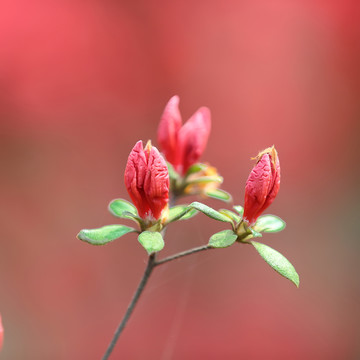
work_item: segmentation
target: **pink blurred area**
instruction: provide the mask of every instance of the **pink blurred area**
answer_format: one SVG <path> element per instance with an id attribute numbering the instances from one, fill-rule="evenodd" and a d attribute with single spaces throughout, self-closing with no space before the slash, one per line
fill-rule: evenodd
<path id="1" fill-rule="evenodd" d="M 269 268 L 250 247 L 238 245 L 226 249 L 201 253 L 157 268 L 132 318 L 114 351 L 113 359 L 280 359 L 354 360 L 360 358 L 359 207 L 359 169 L 356 162 L 359 155 L 360 75 L 360 3 L 356 1 L 284 1 L 247 0 L 197 1 L 47 1 L 3 0 L 0 6 L 0 199 L 1 228 L 0 249 L 0 308 L 5 336 L 1 359 L 100 359 L 130 300 L 145 267 L 146 254 L 132 234 L 103 247 L 93 247 L 76 239 L 79 230 L 119 222 L 107 212 L 108 201 L 118 197 L 128 198 L 122 179 L 128 153 L 137 140 L 156 139 L 156 128 L 166 102 L 176 93 L 181 97 L 180 107 L 185 120 L 200 106 L 208 106 L 212 112 L 212 131 L 207 149 L 202 160 L 211 162 L 225 178 L 224 188 L 233 194 L 236 204 L 243 204 L 245 182 L 252 165 L 250 158 L 274 143 L 281 159 L 282 183 L 278 197 L 268 210 L 286 220 L 287 228 L 282 233 L 265 235 L 263 241 L 286 255 L 300 273 L 301 284 L 299 290 Z M 169 228 L 163 256 L 205 243 L 211 234 L 225 227 L 200 216 Z M 215 208 L 225 207 L 220 202 L 209 201 Z"/>

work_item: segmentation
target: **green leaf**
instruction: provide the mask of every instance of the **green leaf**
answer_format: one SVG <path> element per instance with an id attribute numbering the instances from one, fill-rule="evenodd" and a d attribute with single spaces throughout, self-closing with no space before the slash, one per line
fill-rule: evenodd
<path id="1" fill-rule="evenodd" d="M 206 169 L 208 166 L 208 165 L 201 163 L 194 163 L 187 171 L 185 177 L 186 177 L 194 173 L 199 172 Z"/>
<path id="2" fill-rule="evenodd" d="M 236 205 L 232 207 L 237 211 L 241 218 L 242 218 L 244 210 L 244 209 L 243 207 L 239 205 Z"/>
<path id="3" fill-rule="evenodd" d="M 223 178 L 220 176 L 200 176 L 198 177 L 193 179 L 185 182 L 187 185 L 192 184 L 205 184 L 214 182 L 217 183 L 221 183 L 223 182 Z"/>
<path id="4" fill-rule="evenodd" d="M 231 230 L 224 230 L 217 233 L 213 234 L 210 238 L 208 246 L 215 248 L 223 248 L 231 246 L 236 240 L 237 239 L 237 235 Z"/>
<path id="5" fill-rule="evenodd" d="M 226 209 L 221 209 L 218 211 L 222 214 L 223 214 L 228 217 L 233 221 L 235 222 L 233 223 L 237 223 L 240 222 L 241 218 L 238 215 L 231 211 Z"/>
<path id="6" fill-rule="evenodd" d="M 182 220 L 186 220 L 191 218 L 198 214 L 198 211 L 195 209 L 190 209 L 179 219 Z"/>
<path id="7" fill-rule="evenodd" d="M 223 190 L 219 189 L 210 189 L 205 192 L 206 195 L 212 198 L 213 198 L 227 202 L 230 202 L 232 199 L 231 195 L 227 192 Z"/>
<path id="8" fill-rule="evenodd" d="M 171 180 L 175 180 L 179 178 L 179 175 L 175 170 L 173 166 L 173 165 L 168 162 L 167 163 L 168 170 L 169 176 L 169 177 Z"/>
<path id="9" fill-rule="evenodd" d="M 208 206 L 199 202 L 194 202 L 189 205 L 189 208 L 193 208 L 203 213 L 209 217 L 215 220 L 232 223 L 232 220 L 230 219 L 226 216 Z"/>
<path id="10" fill-rule="evenodd" d="M 147 252 L 148 254 L 149 255 L 155 252 L 157 252 L 163 249 L 164 245 L 164 241 L 162 235 L 158 232 L 145 231 L 141 233 L 140 233 L 138 237 L 138 240 Z"/>
<path id="11" fill-rule="evenodd" d="M 137 231 L 135 229 L 124 225 L 109 225 L 100 228 L 94 229 L 85 229 L 81 230 L 77 237 L 78 239 L 89 243 L 93 245 L 103 245 L 116 239 L 128 233 Z"/>
<path id="12" fill-rule="evenodd" d="M 285 228 L 286 224 L 282 219 L 276 216 L 272 215 L 263 215 L 265 216 L 260 216 L 253 227 L 254 230 L 258 232 L 268 232 L 272 233 L 273 232 L 277 232 L 281 231 Z"/>
<path id="13" fill-rule="evenodd" d="M 266 245 L 254 241 L 250 241 L 255 248 L 263 259 L 276 271 L 281 275 L 293 282 L 299 288 L 299 276 L 293 266 L 282 254 Z"/>
<path id="14" fill-rule="evenodd" d="M 188 208 L 188 205 L 178 205 L 171 208 L 170 208 L 169 212 L 169 216 L 166 222 L 166 224 L 173 222 L 173 221 L 190 219 L 191 217 L 195 216 L 198 212 L 197 210 Z"/>
<path id="15" fill-rule="evenodd" d="M 120 218 L 133 219 L 137 219 L 138 217 L 138 213 L 136 207 L 131 203 L 123 199 L 115 199 L 110 202 L 109 207 L 109 211 L 115 216 Z"/>

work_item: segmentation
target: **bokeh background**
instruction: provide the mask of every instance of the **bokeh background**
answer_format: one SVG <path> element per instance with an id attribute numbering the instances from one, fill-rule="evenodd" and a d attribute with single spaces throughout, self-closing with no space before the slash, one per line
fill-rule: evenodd
<path id="1" fill-rule="evenodd" d="M 200 106 L 208 106 L 212 110 L 213 130 L 203 159 L 216 166 L 225 179 L 223 187 L 234 195 L 235 203 L 242 204 L 246 179 L 253 164 L 249 159 L 260 150 L 275 143 L 281 160 L 282 172 L 281 191 L 269 211 L 285 219 L 288 226 L 284 232 L 264 236 L 264 242 L 285 254 L 299 272 L 301 281 L 299 290 L 268 267 L 251 247 L 236 245 L 227 249 L 198 254 L 157 268 L 132 318 L 114 351 L 113 359 L 310 359 L 360 359 L 359 205 L 360 27 L 360 4 L 357 0 L 327 1 L 280 0 L 134 1 L 90 0 L 86 1 L 2 0 L 0 7 L 0 202 L 1 226 L 0 249 L 0 310 L 5 330 L 5 342 L 0 358 L 5 360 L 36 359 L 100 359 L 132 296 L 146 264 L 146 255 L 133 233 L 104 247 L 93 247 L 76 239 L 79 230 L 118 222 L 107 211 L 108 201 L 119 197 L 128 198 L 123 182 L 123 173 L 128 153 L 138 139 L 156 139 L 157 124 L 166 103 L 175 93 L 181 97 L 180 107 L 185 121 Z M 224 227 L 200 215 L 186 223 L 176 224 L 169 229 L 163 256 L 207 242 L 210 235 Z M 216 208 L 224 207 L 220 202 L 209 201 Z"/>

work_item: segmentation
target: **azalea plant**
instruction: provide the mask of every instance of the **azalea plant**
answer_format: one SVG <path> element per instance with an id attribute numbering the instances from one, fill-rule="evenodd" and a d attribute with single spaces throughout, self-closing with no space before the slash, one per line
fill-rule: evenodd
<path id="1" fill-rule="evenodd" d="M 158 130 L 158 142 L 160 151 L 148 141 L 145 146 L 141 140 L 137 142 L 129 154 L 124 177 L 125 185 L 132 202 L 122 199 L 116 199 L 110 202 L 109 210 L 115 217 L 134 221 L 135 227 L 119 224 L 108 225 L 100 228 L 81 230 L 77 237 L 81 240 L 93 245 L 104 245 L 129 233 L 137 233 L 139 242 L 147 252 L 148 260 L 143 276 L 125 314 L 118 327 L 104 355 L 103 360 L 108 359 L 135 307 L 153 270 L 160 265 L 191 254 L 207 250 L 247 244 L 252 245 L 264 260 L 278 273 L 299 286 L 299 277 L 291 263 L 282 254 L 257 240 L 265 233 L 274 233 L 285 229 L 285 222 L 279 217 L 272 215 L 262 215 L 275 199 L 280 187 L 280 164 L 278 154 L 274 146 L 264 149 L 254 158 L 255 164 L 246 182 L 244 206 L 235 205 L 230 208 L 223 208 L 216 210 L 201 202 L 196 201 L 189 204 L 177 204 L 178 201 L 188 195 L 198 195 L 203 201 L 210 197 L 223 201 L 228 204 L 232 202 L 232 195 L 220 188 L 223 181 L 216 168 L 207 163 L 198 162 L 207 144 L 211 126 L 211 116 L 208 108 L 200 107 L 183 126 L 179 108 L 179 96 L 174 96 L 169 101 L 162 115 Z M 224 229 L 212 235 L 206 244 L 163 258 L 158 259 L 158 254 L 165 246 L 165 230 L 172 223 L 192 218 L 201 212 L 212 220 L 224 222 Z"/>

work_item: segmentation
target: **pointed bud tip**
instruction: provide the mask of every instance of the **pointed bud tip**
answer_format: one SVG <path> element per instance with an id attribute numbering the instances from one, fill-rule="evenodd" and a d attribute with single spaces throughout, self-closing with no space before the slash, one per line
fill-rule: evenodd
<path id="1" fill-rule="evenodd" d="M 175 95 L 170 98 L 165 107 L 164 113 L 165 113 L 171 109 L 171 112 L 178 108 L 180 100 L 180 97 L 177 95 Z"/>
<path id="2" fill-rule="evenodd" d="M 150 153 L 150 151 L 152 147 L 152 145 L 151 140 L 148 140 L 144 149 L 145 152 Z"/>
<path id="3" fill-rule="evenodd" d="M 180 99 L 181 98 L 177 95 L 175 95 L 171 97 L 169 101 L 170 102 L 179 103 Z"/>
<path id="4" fill-rule="evenodd" d="M 269 154 L 273 165 L 275 168 L 276 161 L 277 163 L 278 155 L 274 145 L 272 146 L 267 148 L 261 151 L 257 154 L 257 156 L 251 158 L 251 160 L 255 160 L 257 164 L 265 154 Z"/>

